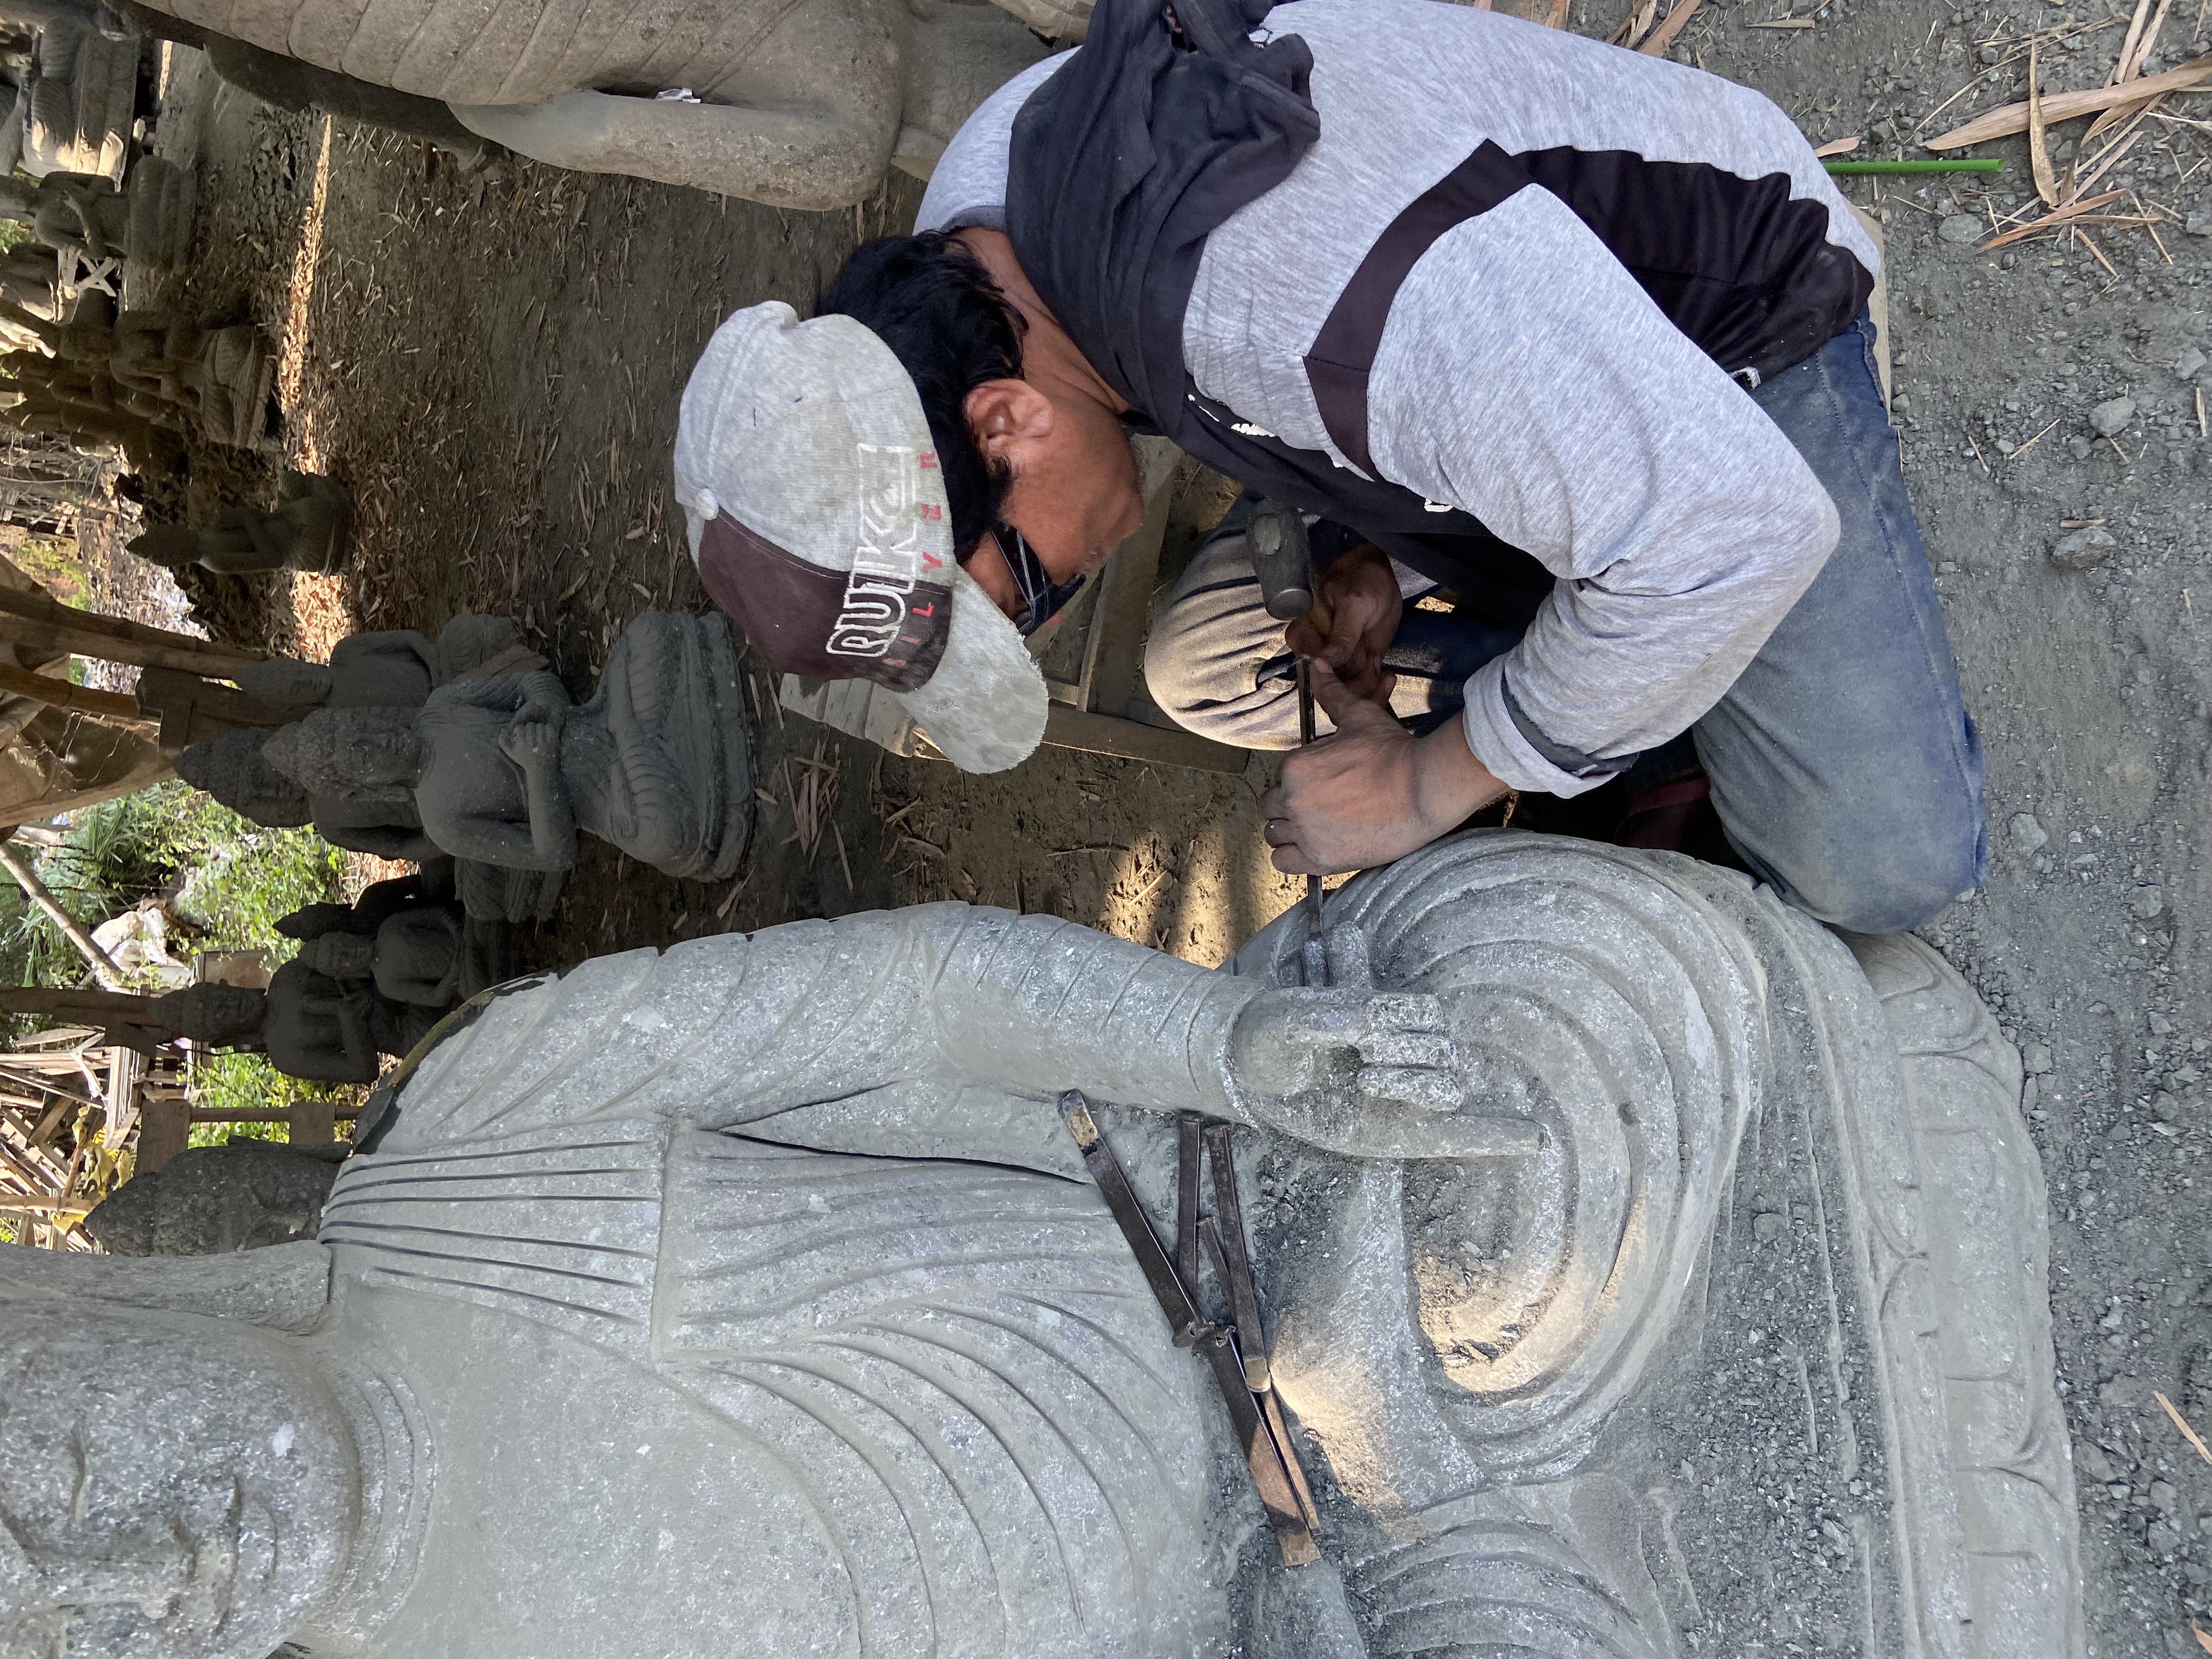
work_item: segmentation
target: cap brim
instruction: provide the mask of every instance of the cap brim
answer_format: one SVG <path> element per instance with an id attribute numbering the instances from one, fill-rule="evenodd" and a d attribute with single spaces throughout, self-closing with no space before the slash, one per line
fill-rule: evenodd
<path id="1" fill-rule="evenodd" d="M 914 690 L 893 694 L 940 751 L 963 771 L 986 775 L 1007 770 L 1029 757 L 1042 744 L 1050 702 L 1042 674 L 1017 629 L 965 569 L 956 566 L 950 632 L 942 656 L 928 682 Z"/>

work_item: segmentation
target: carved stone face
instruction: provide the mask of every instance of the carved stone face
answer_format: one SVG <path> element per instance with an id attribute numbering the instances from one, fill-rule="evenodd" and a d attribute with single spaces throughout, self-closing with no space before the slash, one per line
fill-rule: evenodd
<path id="1" fill-rule="evenodd" d="M 249 1326 L 127 1309 L 19 1303 L 6 1308 L 0 1356 L 0 1656 L 67 1655 L 75 1659 L 264 1659 L 337 1583 L 349 1541 L 358 1479 L 351 1432 L 331 1396 L 299 1359 Z"/>
<path id="2" fill-rule="evenodd" d="M 320 709 L 270 735 L 262 747 L 265 759 L 313 795 L 330 795 L 343 799 L 379 803 L 409 803 L 422 767 L 412 710 L 384 706 Z"/>

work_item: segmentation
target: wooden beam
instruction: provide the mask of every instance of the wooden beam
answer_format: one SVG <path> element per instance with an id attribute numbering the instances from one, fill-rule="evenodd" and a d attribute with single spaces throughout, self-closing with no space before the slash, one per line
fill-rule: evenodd
<path id="1" fill-rule="evenodd" d="M 52 707 L 123 724 L 151 726 L 156 723 L 142 714 L 135 696 L 106 691 L 0 664 L 0 691 L 29 699 Z"/>
<path id="2" fill-rule="evenodd" d="M 220 660 L 239 670 L 268 659 L 266 653 L 243 648 L 227 647 L 196 636 L 63 605 L 42 591 L 33 594 L 0 586 L 0 616 L 134 648 L 190 657 L 203 662 Z M 126 661 L 138 660 L 111 650 L 91 649 L 76 653 Z M 226 671 L 216 669 L 216 677 L 228 678 Z"/>
<path id="3" fill-rule="evenodd" d="M 1249 758 L 1246 751 L 1180 730 L 1157 726 L 1082 710 L 1056 702 L 1049 708 L 1043 742 L 1047 745 L 1110 755 L 1188 769 L 1230 773 L 1243 773 Z"/>
<path id="4" fill-rule="evenodd" d="M 183 1101 L 149 1100 L 140 1119 L 134 1175 L 144 1175 L 156 1172 L 188 1147 L 192 1115 Z"/>

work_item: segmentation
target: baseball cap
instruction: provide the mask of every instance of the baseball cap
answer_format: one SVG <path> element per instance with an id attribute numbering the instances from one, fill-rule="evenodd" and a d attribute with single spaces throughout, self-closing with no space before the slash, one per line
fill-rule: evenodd
<path id="1" fill-rule="evenodd" d="M 872 680 L 893 694 L 940 751 L 964 770 L 988 774 L 1016 766 L 1041 744 L 1049 706 L 1043 678 L 1016 629 L 955 560 L 942 471 L 918 392 L 890 347 L 858 319 L 834 313 L 802 322 L 789 305 L 774 301 L 734 313 L 720 326 L 696 365 L 682 398 L 674 459 L 675 483 L 702 585 L 779 672 L 814 678 Z"/>

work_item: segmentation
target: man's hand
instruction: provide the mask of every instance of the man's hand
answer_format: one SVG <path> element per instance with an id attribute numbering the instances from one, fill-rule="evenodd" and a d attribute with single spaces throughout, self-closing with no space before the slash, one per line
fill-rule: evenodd
<path id="1" fill-rule="evenodd" d="M 1462 721 L 1453 719 L 1424 738 L 1413 738 L 1385 708 L 1357 697 L 1320 659 L 1310 665 L 1316 697 L 1335 724 L 1335 732 L 1285 756 L 1281 783 L 1262 798 L 1266 838 L 1274 848 L 1273 865 L 1288 873 L 1325 874 L 1374 867 L 1402 857 L 1453 830 L 1475 810 L 1504 793 L 1504 787 L 1468 750 Z"/>
<path id="2" fill-rule="evenodd" d="M 1294 652 L 1325 661 L 1356 698 L 1386 705 L 1395 678 L 1384 671 L 1383 658 L 1394 640 L 1402 615 L 1403 599 L 1389 558 L 1375 547 L 1364 544 L 1340 556 L 1319 574 L 1316 599 L 1331 617 L 1331 629 L 1326 641 L 1309 619 L 1297 619 L 1286 629 L 1286 642 Z"/>

